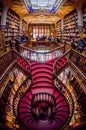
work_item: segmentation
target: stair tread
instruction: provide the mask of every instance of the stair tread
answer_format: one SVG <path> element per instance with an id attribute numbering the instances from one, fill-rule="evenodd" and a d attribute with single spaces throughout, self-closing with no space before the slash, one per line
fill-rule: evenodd
<path id="1" fill-rule="evenodd" d="M 32 82 L 35 83 L 39 81 L 48 82 L 52 83 L 52 80 L 48 78 L 44 77 L 40 77 L 36 79 Z"/>
<path id="2" fill-rule="evenodd" d="M 37 83 L 32 85 L 32 87 L 34 87 L 38 86 L 36 87 L 41 86 L 47 86 L 51 87 L 54 86 L 50 83 L 45 82 L 47 83 L 44 82 L 39 82 Z"/>
<path id="3" fill-rule="evenodd" d="M 39 69 L 34 69 L 32 72 L 32 74 L 38 73 L 39 72 L 43 72 L 41 71 L 46 72 L 53 73 L 53 71 L 48 69 L 42 68 L 37 68 Z"/>
<path id="4" fill-rule="evenodd" d="M 34 79 L 34 78 L 42 76 L 46 76 L 45 75 L 51 78 L 52 80 L 52 74 L 48 73 L 42 73 L 44 72 L 40 73 L 37 73 L 33 75 L 32 74 L 33 81 Z"/>

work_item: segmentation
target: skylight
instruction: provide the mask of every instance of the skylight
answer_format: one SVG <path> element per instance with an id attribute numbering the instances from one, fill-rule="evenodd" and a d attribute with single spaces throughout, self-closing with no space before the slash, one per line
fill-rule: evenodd
<path id="1" fill-rule="evenodd" d="M 41 11 L 55 12 L 58 7 L 58 5 L 64 0 L 24 0 L 25 3 L 27 7 L 30 12 Z"/>

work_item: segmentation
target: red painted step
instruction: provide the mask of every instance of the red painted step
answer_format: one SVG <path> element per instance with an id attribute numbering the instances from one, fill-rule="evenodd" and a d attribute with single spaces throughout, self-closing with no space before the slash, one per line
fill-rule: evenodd
<path id="1" fill-rule="evenodd" d="M 32 87 L 43 87 L 41 86 L 46 87 L 53 87 L 53 85 L 51 83 L 42 81 L 37 82 L 39 83 L 32 84 Z"/>
<path id="2" fill-rule="evenodd" d="M 33 75 L 32 76 L 33 81 L 34 79 L 34 78 L 42 76 L 46 77 L 44 76 L 46 76 L 52 79 L 52 74 L 48 73 L 46 73 L 40 72 L 42 73 L 37 73 Z"/>
<path id="3" fill-rule="evenodd" d="M 33 83 L 37 83 L 39 81 L 45 81 L 43 82 L 47 81 L 51 83 L 52 83 L 52 82 L 51 78 L 44 76 L 46 77 L 41 76 L 36 78 L 33 80 Z"/>
<path id="4" fill-rule="evenodd" d="M 52 74 L 52 70 L 44 68 L 39 68 L 32 70 L 32 74 L 31 72 L 32 75 L 39 72 L 48 72 Z"/>

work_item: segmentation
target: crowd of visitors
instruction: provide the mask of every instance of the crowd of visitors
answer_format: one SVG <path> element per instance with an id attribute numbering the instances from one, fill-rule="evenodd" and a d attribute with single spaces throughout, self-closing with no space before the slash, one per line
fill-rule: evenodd
<path id="1" fill-rule="evenodd" d="M 15 48 L 19 53 L 19 46 L 18 48 L 19 44 L 20 44 L 24 42 L 28 42 L 28 37 L 23 33 L 21 33 L 20 38 L 15 38 L 17 37 L 12 36 L 9 42 L 10 46 L 11 49 Z"/>

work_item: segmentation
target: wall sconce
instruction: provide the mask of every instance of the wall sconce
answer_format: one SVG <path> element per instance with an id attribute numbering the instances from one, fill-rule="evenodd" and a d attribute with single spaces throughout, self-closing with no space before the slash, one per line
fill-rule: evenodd
<path id="1" fill-rule="evenodd" d="M 29 34 L 32 36 L 32 33 Z"/>
<path id="2" fill-rule="evenodd" d="M 51 33 L 51 37 L 53 34 L 54 33 Z"/>

